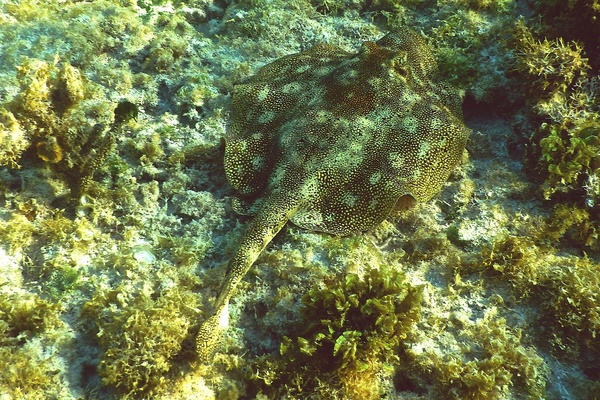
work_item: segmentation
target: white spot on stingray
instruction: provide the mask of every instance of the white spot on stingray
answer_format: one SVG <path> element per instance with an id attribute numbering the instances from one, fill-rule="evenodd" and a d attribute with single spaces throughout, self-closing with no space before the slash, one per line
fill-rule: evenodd
<path id="1" fill-rule="evenodd" d="M 404 166 L 405 162 L 405 158 L 402 156 L 397 152 L 391 152 L 388 157 L 390 161 L 390 165 L 395 169 L 400 169 Z"/>
<path id="2" fill-rule="evenodd" d="M 344 204 L 350 207 L 354 207 L 357 201 L 357 196 L 354 195 L 350 193 L 346 193 L 342 196 L 341 200 Z"/>
<path id="3" fill-rule="evenodd" d="M 349 70 L 341 75 L 338 80 L 342 85 L 347 85 L 352 82 L 355 81 L 358 76 L 358 71 L 354 69 L 349 69 Z"/>
<path id="4" fill-rule="evenodd" d="M 305 64 L 307 65 L 302 65 L 298 67 L 295 71 L 297 74 L 301 74 L 307 71 L 311 68 L 311 65 Z"/>
<path id="5" fill-rule="evenodd" d="M 264 168 L 264 157 L 258 156 L 257 156 L 252 159 L 252 165 L 255 170 L 260 170 Z"/>
<path id="6" fill-rule="evenodd" d="M 287 94 L 300 92 L 302 88 L 302 84 L 301 86 L 298 82 L 291 82 L 289 83 L 284 85 L 281 89 L 282 92 Z"/>
<path id="7" fill-rule="evenodd" d="M 320 68 L 316 68 L 313 72 L 313 76 L 317 77 L 321 77 L 329 74 L 333 70 L 329 67 L 318 67 Z"/>
<path id="8" fill-rule="evenodd" d="M 267 99 L 268 96 L 270 91 L 269 87 L 265 85 L 259 90 L 256 96 L 256 99 L 260 102 L 262 102 Z"/>
<path id="9" fill-rule="evenodd" d="M 226 329 L 229 325 L 229 314 L 228 310 L 229 306 L 229 302 L 226 302 L 219 317 L 219 321 L 218 326 L 219 329 Z"/>
<path id="10" fill-rule="evenodd" d="M 413 104 L 418 100 L 418 96 L 413 93 L 409 90 L 407 90 L 402 93 L 402 103 L 403 103 L 409 106 Z"/>
<path id="11" fill-rule="evenodd" d="M 410 133 L 413 134 L 417 133 L 419 124 L 417 119 L 413 116 L 410 115 L 403 118 L 402 123 L 403 127 Z"/>
<path id="12" fill-rule="evenodd" d="M 421 159 L 427 156 L 427 155 L 430 150 L 430 146 L 429 142 L 425 141 L 424 141 L 420 143 L 419 148 L 417 155 L 419 159 Z"/>
<path id="13" fill-rule="evenodd" d="M 442 129 L 442 121 L 438 118 L 432 118 L 430 122 L 431 124 L 431 130 L 434 131 L 439 130 L 441 127 Z"/>
<path id="14" fill-rule="evenodd" d="M 272 122 L 275 117 L 275 112 L 271 110 L 261 113 L 260 115 L 257 122 L 261 124 L 265 124 L 271 122 Z"/>
<path id="15" fill-rule="evenodd" d="M 370 184 L 373 185 L 377 184 L 381 179 L 382 175 L 381 172 L 377 171 L 371 175 L 369 179 Z"/>
<path id="16" fill-rule="evenodd" d="M 372 120 L 363 116 L 359 116 L 361 117 L 356 118 L 354 122 L 355 127 L 359 130 L 367 130 L 374 129 L 375 125 Z"/>
<path id="17" fill-rule="evenodd" d="M 332 120 L 332 113 L 328 111 L 322 110 L 320 110 L 316 112 L 316 114 L 315 119 L 317 123 L 324 124 Z"/>

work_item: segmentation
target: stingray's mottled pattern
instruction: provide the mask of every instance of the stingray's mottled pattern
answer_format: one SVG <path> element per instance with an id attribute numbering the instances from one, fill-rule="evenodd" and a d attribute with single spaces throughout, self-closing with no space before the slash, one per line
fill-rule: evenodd
<path id="1" fill-rule="evenodd" d="M 322 44 L 300 53 L 287 56 L 265 66 L 244 83 L 236 86 L 233 96 L 231 127 L 226 141 L 225 168 L 227 179 L 241 195 L 241 201 L 255 213 L 235 255 L 228 265 L 227 274 L 216 303 L 214 313 L 202 326 L 197 338 L 200 357 L 207 359 L 220 335 L 219 323 L 236 286 L 274 235 L 290 220 L 301 227 L 342 235 L 369 229 L 382 221 L 398 203 L 408 200 L 426 201 L 438 192 L 461 157 L 469 131 L 463 124 L 459 95 L 448 86 L 435 80 L 437 66 L 430 50 L 420 36 L 407 28 L 387 35 L 376 42 L 364 42 L 358 54 L 346 52 L 334 46 Z"/>

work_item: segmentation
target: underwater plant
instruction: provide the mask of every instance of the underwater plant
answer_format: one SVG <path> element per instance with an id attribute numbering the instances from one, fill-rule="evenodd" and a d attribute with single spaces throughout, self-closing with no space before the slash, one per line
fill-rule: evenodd
<path id="1" fill-rule="evenodd" d="M 67 178 L 72 190 L 72 196 L 78 198 L 84 191 L 94 173 L 103 162 L 114 145 L 116 134 L 112 125 L 114 106 L 104 97 L 104 93 L 100 86 L 87 80 L 80 70 L 66 62 L 52 64 L 37 60 L 30 60 L 18 67 L 18 76 L 22 91 L 11 101 L 0 108 L 0 112 L 2 127 L 0 131 L 5 136 L 10 136 L 7 140 L 10 146 L 0 164 L 6 164 L 16 167 L 23 152 L 32 148 L 38 158 L 54 170 Z"/>
<path id="2" fill-rule="evenodd" d="M 97 371 L 103 383 L 110 385 L 129 395 L 146 395 L 158 392 L 166 381 L 165 377 L 174 367 L 174 359 L 182 350 L 183 343 L 187 336 L 193 313 L 190 307 L 198 299 L 190 293 L 173 289 L 163 293 L 155 292 L 146 285 L 133 291 L 124 285 L 114 290 L 98 290 L 95 296 L 85 304 L 82 310 L 82 316 L 96 325 L 99 346 L 102 351 Z"/>
<path id="3" fill-rule="evenodd" d="M 274 381 L 266 382 L 260 379 L 260 374 L 254 376 L 258 391 L 271 396 L 294 393 L 300 396 L 326 396 L 336 393 L 337 398 L 353 398 L 372 399 L 379 398 L 381 389 L 378 384 L 377 376 L 384 369 L 400 361 L 398 351 L 420 317 L 422 288 L 408 284 L 403 273 L 390 266 L 382 266 L 381 269 L 369 268 L 362 274 L 349 273 L 342 279 L 325 279 L 325 286 L 314 287 L 302 298 L 301 315 L 296 334 L 282 337 L 279 357 L 263 357 L 252 368 L 258 370 L 268 365 L 276 377 Z"/>
<path id="4" fill-rule="evenodd" d="M 530 138 L 524 160 L 541 183 L 541 193 L 545 199 L 574 205 L 580 208 L 588 210 L 591 221 L 599 221 L 598 204 L 600 197 L 600 81 L 597 76 L 590 76 L 591 69 L 581 44 L 574 41 L 566 43 L 560 38 L 540 41 L 535 39 L 522 20 L 517 25 L 518 68 L 529 76 L 533 102 L 532 106 L 535 113 L 534 122 L 537 126 Z M 597 244 L 588 241 L 587 245 L 597 248 Z"/>
<path id="5" fill-rule="evenodd" d="M 416 381 L 430 379 L 433 386 L 433 398 L 456 399 L 470 399 L 481 400 L 507 398 L 516 387 L 530 399 L 544 399 L 549 371 L 547 365 L 533 347 L 527 347 L 522 344 L 522 334 L 520 330 L 511 329 L 504 318 L 498 317 L 496 308 L 491 308 L 480 318 L 473 322 L 462 323 L 451 352 L 419 346 L 412 347 L 406 352 L 411 360 L 409 367 L 402 368 Z"/>
<path id="6" fill-rule="evenodd" d="M 59 385 L 57 367 L 42 354 L 43 347 L 39 343 L 39 337 L 47 331 L 60 324 L 58 317 L 60 310 L 60 305 L 42 299 L 37 295 L 25 292 L 9 293 L 0 285 L 0 360 L 2 360 L 2 368 L 0 372 L 0 393 L 9 398 L 43 398 L 54 392 L 54 388 Z"/>
<path id="7" fill-rule="evenodd" d="M 539 306 L 542 313 L 537 323 L 549 331 L 556 352 L 571 352 L 580 361 L 585 362 L 585 358 L 597 361 L 600 355 L 595 344 L 600 327 L 600 263 L 589 257 L 575 257 L 557 254 L 557 250 L 536 244 L 531 238 L 509 237 L 495 242 L 488 248 L 482 250 L 482 267 L 491 267 L 491 271 L 498 273 L 509 281 L 521 298 L 534 300 Z M 548 233 L 553 234 L 554 226 L 550 223 L 543 232 L 542 241 Z M 568 206 L 561 210 L 567 214 L 575 214 Z"/>

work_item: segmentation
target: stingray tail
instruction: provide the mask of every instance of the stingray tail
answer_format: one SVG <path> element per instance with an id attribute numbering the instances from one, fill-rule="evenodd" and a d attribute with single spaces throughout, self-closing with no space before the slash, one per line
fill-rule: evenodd
<path id="1" fill-rule="evenodd" d="M 265 200 L 254 218 L 248 225 L 234 256 L 229 262 L 224 282 L 221 287 L 213 309 L 213 313 L 201 326 L 196 341 L 197 350 L 200 360 L 205 363 L 210 363 L 214 352 L 227 326 L 229 300 L 233 295 L 238 284 L 256 260 L 261 252 L 272 239 L 283 227 L 298 208 L 300 204 L 299 192 L 289 190 L 272 193 Z"/>

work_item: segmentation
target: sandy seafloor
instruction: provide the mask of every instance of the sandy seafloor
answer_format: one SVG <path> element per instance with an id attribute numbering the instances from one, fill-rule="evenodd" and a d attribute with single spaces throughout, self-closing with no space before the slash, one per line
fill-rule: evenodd
<path id="1" fill-rule="evenodd" d="M 563 240 L 552 242 L 543 234 L 553 207 L 539 195 L 539 185 L 524 171 L 522 143 L 530 134 L 516 132 L 528 115 L 519 82 L 512 72 L 515 51 L 510 49 L 510 35 L 519 14 L 533 19 L 526 2 L 498 1 L 227 1 L 0 1 L 0 102 L 3 106 L 0 169 L 0 399 L 72 399 L 351 398 L 332 373 L 311 392 L 299 383 L 285 382 L 285 359 L 262 365 L 256 357 L 270 353 L 277 361 L 281 340 L 305 324 L 299 311 L 300 299 L 309 290 L 384 265 L 403 271 L 409 284 L 424 288 L 419 320 L 403 340 L 397 361 L 377 364 L 371 380 L 373 398 L 600 399 L 598 340 L 595 331 L 600 292 L 595 273 L 581 279 L 578 269 L 600 272 L 598 251 Z M 248 219 L 231 210 L 232 191 L 224 177 L 222 139 L 227 129 L 232 86 L 272 60 L 324 41 L 350 51 L 403 23 L 424 35 L 443 64 L 442 76 L 466 94 L 465 122 L 473 130 L 464 159 L 438 196 L 364 234 L 342 238 L 305 231 L 289 223 L 261 255 L 230 304 L 230 328 L 212 366 L 199 366 L 193 354 L 193 337 L 218 289 L 224 270 Z M 108 138 L 117 103 L 134 103 L 139 113 L 113 132 L 114 145 Z M 94 173 L 84 192 L 76 195 L 77 174 Z"/>

